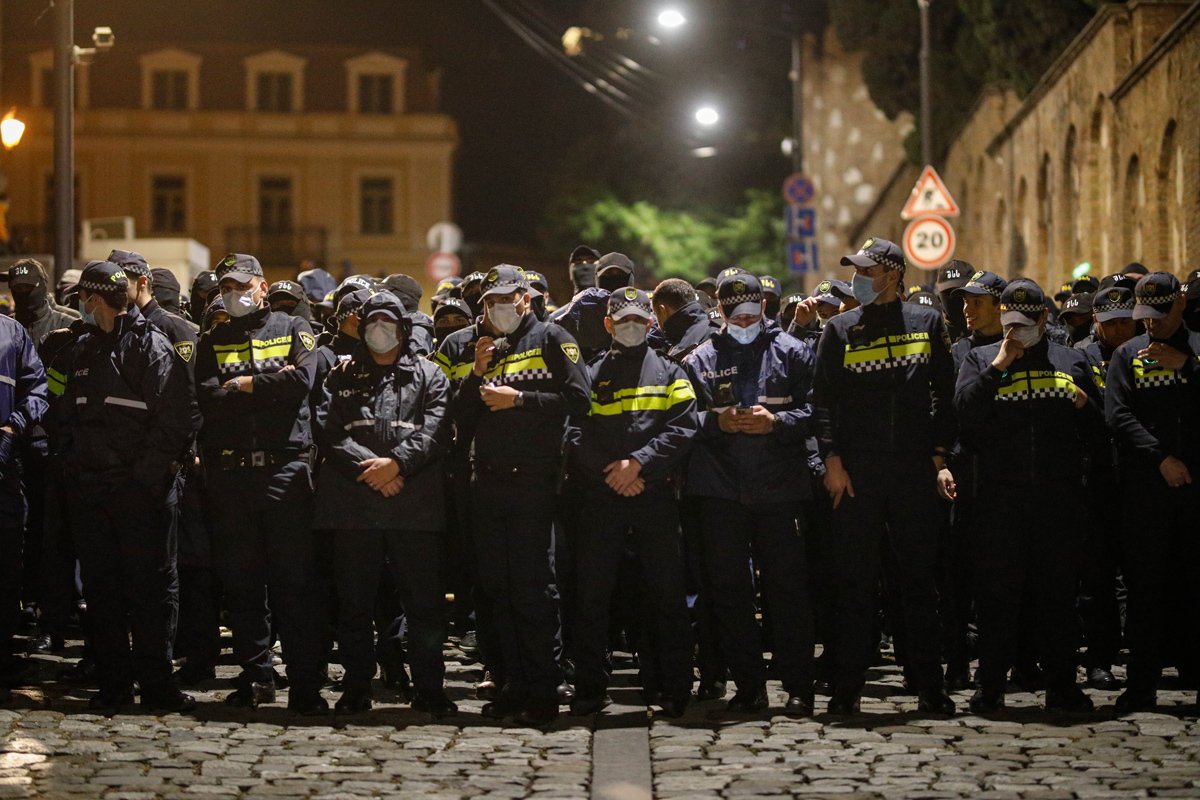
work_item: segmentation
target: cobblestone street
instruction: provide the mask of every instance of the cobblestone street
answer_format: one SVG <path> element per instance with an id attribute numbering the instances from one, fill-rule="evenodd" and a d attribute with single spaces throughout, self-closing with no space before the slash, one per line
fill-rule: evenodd
<path id="1" fill-rule="evenodd" d="M 1096 693 L 1099 711 L 1086 717 L 1050 717 L 1041 712 L 1032 693 L 1010 694 L 1008 713 L 994 721 L 967 715 L 944 721 L 916 714 L 914 697 L 901 695 L 899 672 L 891 665 L 875 671 L 860 716 L 848 719 L 733 718 L 719 712 L 722 703 L 694 704 L 682 720 L 648 720 L 626 673 L 613 693 L 615 704 L 590 724 L 565 716 L 547 732 L 501 726 L 481 718 L 470 685 L 480 674 L 455 648 L 448 649 L 450 696 L 460 704 L 460 717 L 439 724 L 396 703 L 397 695 L 381 690 L 375 711 L 358 717 L 314 720 L 292 716 L 279 704 L 252 712 L 230 709 L 221 702 L 229 690 L 221 679 L 201 685 L 197 717 L 124 715 L 107 718 L 86 713 L 86 693 L 50 684 L 46 694 L 19 689 L 13 709 L 0 710 L 0 797 L 144 799 L 214 797 L 281 798 L 420 797 L 576 798 L 725 797 L 803 796 L 1041 798 L 1200 796 L 1200 731 L 1191 692 L 1161 691 L 1162 712 L 1112 719 L 1113 693 Z M 44 658 L 39 667 L 49 675 L 59 664 Z M 771 700 L 780 706 L 785 698 L 776 691 Z M 964 708 L 968 693 L 955 696 Z"/>

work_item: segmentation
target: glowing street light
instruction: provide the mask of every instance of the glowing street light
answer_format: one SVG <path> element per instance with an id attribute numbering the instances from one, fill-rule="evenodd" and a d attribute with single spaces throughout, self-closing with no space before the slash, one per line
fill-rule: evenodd
<path id="1" fill-rule="evenodd" d="M 678 9 L 668 8 L 660 12 L 657 17 L 657 21 L 658 25 L 666 29 L 671 30 L 679 28 L 687 24 L 687 19 Z"/>
<path id="2" fill-rule="evenodd" d="M 716 109 L 710 106 L 704 106 L 695 111 L 695 118 L 696 122 L 703 126 L 708 127 L 716 125 L 720 119 L 720 114 Z"/>
<path id="3" fill-rule="evenodd" d="M 26 127 L 24 122 L 15 117 L 16 109 L 14 108 L 8 111 L 0 122 L 0 142 L 6 150 L 10 150 L 17 146 L 21 140 Z"/>

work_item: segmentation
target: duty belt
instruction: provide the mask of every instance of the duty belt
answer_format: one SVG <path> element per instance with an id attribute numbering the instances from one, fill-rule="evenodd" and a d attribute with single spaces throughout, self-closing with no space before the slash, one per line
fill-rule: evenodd
<path id="1" fill-rule="evenodd" d="M 222 450 L 219 455 L 219 463 L 221 470 L 226 471 L 241 469 L 251 469 L 283 466 L 304 459 L 304 453 L 299 450 L 268 450 L 238 451 Z"/>

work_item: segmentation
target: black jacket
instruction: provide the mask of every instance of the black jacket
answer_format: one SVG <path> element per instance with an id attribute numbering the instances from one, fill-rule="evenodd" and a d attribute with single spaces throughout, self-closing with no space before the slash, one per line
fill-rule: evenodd
<path id="1" fill-rule="evenodd" d="M 667 344 L 665 352 L 670 358 L 681 361 L 701 344 L 711 338 L 715 332 L 705 311 L 698 302 L 693 301 L 682 306 L 667 319 L 662 331 Z"/>
<path id="2" fill-rule="evenodd" d="M 601 359 L 589 367 L 591 390 L 591 411 L 586 417 L 573 418 L 572 475 L 590 489 L 610 498 L 618 497 L 605 483 L 604 468 L 615 461 L 631 458 L 640 463 L 645 496 L 671 496 L 678 484 L 678 472 L 692 444 L 698 425 L 694 390 L 681 366 L 644 345 L 628 349 L 616 345 Z"/>
<path id="3" fill-rule="evenodd" d="M 496 348 L 487 371 L 481 379 L 471 369 L 460 385 L 453 402 L 454 421 L 460 432 L 467 431 L 472 437 L 472 458 L 477 465 L 486 469 L 520 467 L 553 470 L 560 466 L 566 417 L 587 414 L 591 406 L 587 373 L 578 344 L 562 326 L 539 322 L 531 313 L 527 313 L 513 333 L 496 340 Z M 488 411 L 480 393 L 482 385 L 506 385 L 523 392 L 523 406 L 496 412 Z"/>
<path id="4" fill-rule="evenodd" d="M 896 301 L 887 304 L 859 307 L 833 317 L 824 327 L 817 351 L 814 412 L 821 455 L 856 453 L 864 457 L 899 455 L 933 455 L 939 449 L 948 453 L 954 441 L 953 401 L 954 373 L 943 318 L 935 309 Z"/>
<path id="5" fill-rule="evenodd" d="M 479 318 L 475 323 L 451 334 L 442 341 L 432 360 L 443 372 L 449 382 L 451 397 L 455 396 L 460 386 L 470 374 L 473 368 L 476 342 L 483 333 L 482 318 Z M 473 430 L 467 426 L 466 420 L 452 417 L 453 440 L 448 459 L 451 472 L 469 462 Z"/>
<path id="6" fill-rule="evenodd" d="M 377 365 L 365 347 L 360 345 L 350 360 L 339 363 L 329 374 L 323 387 L 324 400 L 318 412 L 322 435 L 324 461 L 317 484 L 315 527 L 326 529 L 391 529 L 437 531 L 445 528 L 444 479 L 439 465 L 448 437 L 449 383 L 436 365 L 405 352 L 394 366 Z M 363 470 L 357 465 L 363 460 L 382 457 L 395 459 L 406 484 L 398 496 L 388 498 L 356 480 Z"/>
<path id="7" fill-rule="evenodd" d="M 955 396 L 960 435 L 978 457 L 980 482 L 1002 481 L 1008 483 L 1082 485 L 1088 449 L 1105 435 L 1100 407 L 1101 398 L 1082 353 L 1043 338 L 1003 372 L 991 366 L 1002 345 L 998 343 L 976 348 L 967 355 L 958 377 Z M 1076 386 L 1090 397 L 1084 408 L 1076 409 Z"/>
<path id="8" fill-rule="evenodd" d="M 163 495 L 194 435 L 195 403 L 184 370 L 177 368 L 177 357 L 169 340 L 142 317 L 118 316 L 113 331 L 106 333 L 90 326 L 79 338 L 73 350 L 71 369 L 63 394 L 62 449 L 68 471 L 81 489 L 141 489 Z"/>
<path id="9" fill-rule="evenodd" d="M 797 502 L 812 496 L 806 442 L 810 429 L 814 359 L 811 348 L 770 323 L 751 345 L 740 345 L 726 332 L 719 333 L 694 350 L 684 362 L 696 393 L 700 412 L 700 429 L 689 461 L 686 486 L 686 494 L 737 500 L 746 504 Z M 774 431 L 766 435 L 732 434 L 720 430 L 718 419 L 720 412 L 731 406 L 749 407 L 762 404 L 776 416 Z"/>
<path id="10" fill-rule="evenodd" d="M 978 471 L 978 454 L 964 445 L 960 434 L 951 450 L 948 461 L 957 486 L 958 498 L 965 500 L 973 499 L 978 493 L 979 488 Z M 960 374 L 961 369 L 971 351 L 977 348 L 997 343 L 1003 338 L 1003 334 L 987 335 L 975 331 L 955 341 L 950 350 L 956 376 Z"/>
<path id="11" fill-rule="evenodd" d="M 1148 334 L 1136 336 L 1115 351 L 1106 375 L 1105 408 L 1108 424 L 1116 438 L 1123 466 L 1132 466 L 1158 474 L 1158 467 L 1168 455 L 1184 461 L 1195 480 L 1200 473 L 1200 425 L 1196 424 L 1200 400 L 1200 333 L 1192 332 L 1182 325 L 1165 343 L 1189 356 L 1180 371 L 1167 370 L 1157 363 L 1148 363 L 1136 354 L 1150 345 Z"/>
<path id="12" fill-rule="evenodd" d="M 204 421 L 199 442 L 205 448 L 241 451 L 308 449 L 312 442 L 308 399 L 316 367 L 315 339 L 308 323 L 301 318 L 263 308 L 252 314 L 220 324 L 202 337 L 198 346 L 196 373 L 198 397 Z M 225 382 L 235 377 L 253 375 L 253 391 L 249 393 L 222 388 Z"/>

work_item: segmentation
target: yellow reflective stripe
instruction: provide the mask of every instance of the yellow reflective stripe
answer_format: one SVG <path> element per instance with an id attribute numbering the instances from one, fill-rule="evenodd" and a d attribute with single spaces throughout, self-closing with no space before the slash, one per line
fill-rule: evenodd
<path id="1" fill-rule="evenodd" d="M 46 369 L 48 389 L 50 393 L 56 396 L 61 396 L 65 391 L 67 379 L 66 375 L 51 368 Z"/>
<path id="2" fill-rule="evenodd" d="M 1000 387 L 997 392 L 999 396 L 1017 395 L 1025 393 L 1039 394 L 1044 397 L 1055 396 L 1056 390 L 1063 390 L 1063 396 L 1074 400 L 1077 385 L 1069 373 L 1055 372 L 1048 372 L 1042 373 L 1023 372 L 1011 374 L 1012 384 Z"/>
<path id="3" fill-rule="evenodd" d="M 603 404 L 599 403 L 596 393 L 592 392 L 591 414 L 599 416 L 609 416 L 638 411 L 665 411 L 679 404 L 695 400 L 694 389 L 688 380 L 678 380 L 668 386 L 654 386 L 636 387 L 619 391 L 614 394 L 614 400 Z"/>
<path id="4" fill-rule="evenodd" d="M 215 357 L 218 364 L 228 364 L 246 362 L 251 361 L 249 349 L 237 351 L 215 352 Z"/>
<path id="5" fill-rule="evenodd" d="M 1098 387 L 1102 389 L 1105 388 L 1105 377 L 1099 365 L 1092 365 L 1092 369 L 1094 380 Z"/>
<path id="6" fill-rule="evenodd" d="M 519 373 L 540 370 L 548 370 L 546 363 L 542 357 L 538 356 L 515 361 L 509 361 L 503 362 L 487 372 L 484 378 L 493 378 L 501 375 L 510 376 Z"/>
<path id="7" fill-rule="evenodd" d="M 931 353 L 931 345 L 928 334 L 919 333 L 896 336 L 881 337 L 863 346 L 845 345 L 844 364 L 856 364 L 874 361 L 885 360 L 889 357 L 903 357 Z"/>
<path id="8" fill-rule="evenodd" d="M 448 357 L 441 353 L 437 353 L 434 358 L 434 361 L 442 370 L 449 380 L 459 380 L 467 377 L 473 367 L 473 363 L 469 362 L 452 363 Z"/>
<path id="9" fill-rule="evenodd" d="M 236 351 L 249 350 L 249 343 L 243 342 L 244 343 L 239 343 L 224 345 L 213 345 L 213 350 L 218 353 Z"/>
<path id="10" fill-rule="evenodd" d="M 264 348 L 253 347 L 253 356 L 255 360 L 264 360 L 270 358 L 287 358 L 290 352 L 291 344 L 278 345 Z"/>
<path id="11" fill-rule="evenodd" d="M 678 391 L 686 391 L 693 400 L 695 396 L 691 382 L 683 378 L 665 386 L 641 386 L 617 391 L 612 394 L 614 399 L 652 394 L 668 394 Z"/>

